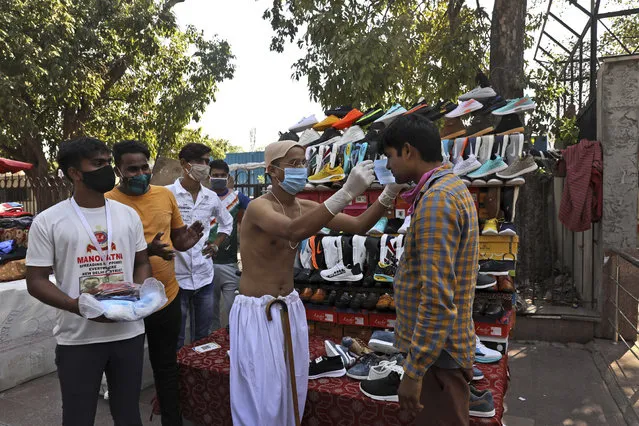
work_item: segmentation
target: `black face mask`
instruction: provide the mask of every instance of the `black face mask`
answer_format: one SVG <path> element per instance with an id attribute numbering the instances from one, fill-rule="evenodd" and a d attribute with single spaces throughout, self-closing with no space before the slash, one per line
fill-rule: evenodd
<path id="1" fill-rule="evenodd" d="M 113 167 L 109 165 L 89 172 L 82 172 L 82 182 L 89 188 L 95 191 L 103 194 L 113 189 L 115 185 L 115 175 Z"/>

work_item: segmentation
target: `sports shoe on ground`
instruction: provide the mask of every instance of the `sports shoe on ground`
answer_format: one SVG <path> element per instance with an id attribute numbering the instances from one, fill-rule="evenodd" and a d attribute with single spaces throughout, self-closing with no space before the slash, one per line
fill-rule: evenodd
<path id="1" fill-rule="evenodd" d="M 390 304 L 392 300 L 392 296 L 390 296 L 387 292 L 380 297 L 379 298 L 375 307 L 375 309 L 381 311 L 388 310 L 390 306 Z"/>
<path id="2" fill-rule="evenodd" d="M 368 310 L 372 310 L 376 309 L 377 304 L 380 298 L 378 294 L 374 293 L 369 293 L 362 305 L 363 308 Z"/>
<path id="3" fill-rule="evenodd" d="M 497 280 L 498 284 L 498 290 L 502 292 L 514 293 L 516 291 L 512 277 L 508 275 L 501 275 L 503 276 L 499 276 Z"/>
<path id="4" fill-rule="evenodd" d="M 368 347 L 377 352 L 388 354 L 394 354 L 398 352 L 398 349 L 394 347 L 395 341 L 395 336 L 393 332 L 386 331 L 382 331 L 378 330 L 373 333 L 370 340 L 369 339 Z"/>
<path id="5" fill-rule="evenodd" d="M 382 379 L 386 377 L 393 371 L 403 374 L 403 367 L 395 360 L 392 361 L 388 360 L 381 360 L 377 365 L 372 367 L 369 372 L 368 380 L 377 380 Z"/>
<path id="6" fill-rule="evenodd" d="M 398 117 L 408 111 L 404 107 L 398 104 L 395 104 L 382 116 L 375 120 L 375 123 L 383 123 L 387 127 Z"/>
<path id="7" fill-rule="evenodd" d="M 469 126 L 466 133 L 470 137 L 475 137 L 482 136 L 491 132 L 494 130 L 494 126 L 493 121 L 490 115 L 484 114 L 479 114 L 475 113 L 472 118 Z"/>
<path id="8" fill-rule="evenodd" d="M 478 99 L 491 98 L 497 95 L 495 91 L 490 87 L 479 87 L 479 86 L 462 95 L 458 99 L 461 101 L 466 101 L 472 99 Z"/>
<path id="9" fill-rule="evenodd" d="M 315 130 L 311 128 L 306 130 L 300 135 L 298 143 L 303 146 L 308 146 L 312 144 L 314 142 L 320 139 L 320 134 Z"/>
<path id="10" fill-rule="evenodd" d="M 504 170 L 508 168 L 508 166 L 499 155 L 495 159 L 489 160 L 485 163 L 478 169 L 471 173 L 467 175 L 469 178 L 474 179 L 485 177 L 490 175 Z"/>
<path id="11" fill-rule="evenodd" d="M 348 349 L 329 340 L 324 341 L 326 353 L 328 357 L 333 357 L 337 356 L 341 357 L 344 367 L 349 368 L 356 363 L 356 358 L 350 355 Z"/>
<path id="12" fill-rule="evenodd" d="M 509 222 L 505 222 L 501 224 L 499 231 L 499 235 L 502 235 L 513 236 L 517 235 L 515 227 L 515 225 Z"/>
<path id="13" fill-rule="evenodd" d="M 342 130 L 352 126 L 357 120 L 363 116 L 363 113 L 357 109 L 353 109 L 347 113 L 343 118 L 333 124 L 332 127 L 339 130 Z"/>
<path id="14" fill-rule="evenodd" d="M 341 356 L 328 357 L 322 356 L 309 363 L 309 379 L 312 380 L 323 378 L 337 378 L 346 375 L 346 371 Z"/>
<path id="15" fill-rule="evenodd" d="M 339 122 L 340 118 L 334 115 L 328 115 L 325 119 L 314 125 L 312 127 L 314 130 L 321 131 L 331 128 L 334 123 Z"/>
<path id="16" fill-rule="evenodd" d="M 380 363 L 384 359 L 373 353 L 369 353 L 362 356 L 356 361 L 355 365 L 350 368 L 347 372 L 347 376 L 356 380 L 367 380 L 369 375 L 370 369 Z"/>
<path id="17" fill-rule="evenodd" d="M 484 379 L 485 376 L 481 370 L 475 366 L 473 366 L 473 376 L 472 380 L 474 381 L 478 381 Z"/>
<path id="18" fill-rule="evenodd" d="M 362 356 L 373 352 L 364 342 L 357 338 L 353 338 L 349 336 L 344 336 L 342 339 L 342 346 L 346 347 L 351 352 L 359 356 Z"/>
<path id="19" fill-rule="evenodd" d="M 295 124 L 289 128 L 289 131 L 297 133 L 311 128 L 316 124 L 318 123 L 318 121 L 315 116 L 316 115 L 312 115 L 303 118 Z"/>
<path id="20" fill-rule="evenodd" d="M 474 99 L 470 99 L 461 103 L 452 111 L 446 114 L 445 117 L 450 118 L 461 117 L 466 115 L 474 111 L 480 110 L 484 105 Z"/>
<path id="21" fill-rule="evenodd" d="M 363 274 L 361 271 L 359 264 L 356 264 L 352 267 L 347 267 L 340 261 L 333 267 L 329 269 L 320 271 L 320 274 L 324 280 L 332 282 L 342 282 L 340 281 L 355 282 L 363 280 Z"/>
<path id="22" fill-rule="evenodd" d="M 336 307 L 342 309 L 348 308 L 352 299 L 352 297 L 349 293 L 345 292 L 338 298 L 338 299 L 335 304 Z"/>
<path id="23" fill-rule="evenodd" d="M 497 280 L 494 276 L 488 275 L 478 274 L 476 284 L 476 288 L 479 289 L 484 289 L 492 287 L 496 285 L 498 281 Z"/>
<path id="24" fill-rule="evenodd" d="M 389 375 L 384 378 L 377 380 L 365 380 L 360 383 L 360 389 L 364 395 L 372 399 L 382 401 L 390 401 L 397 402 L 399 401 L 397 392 L 403 376 L 403 373 L 399 373 L 393 370 Z"/>
<path id="25" fill-rule="evenodd" d="M 513 179 L 531 172 L 537 170 L 538 166 L 533 157 L 529 154 L 521 158 L 517 158 L 508 168 L 501 172 L 497 173 L 497 176 L 504 179 Z"/>
<path id="26" fill-rule="evenodd" d="M 366 111 L 362 117 L 356 121 L 355 125 L 356 124 L 360 126 L 365 126 L 372 123 L 376 120 L 384 115 L 384 111 L 381 107 L 377 106 Z"/>
<path id="27" fill-rule="evenodd" d="M 342 118 L 344 117 L 353 109 L 352 106 L 347 105 L 343 105 L 335 108 L 325 110 L 324 112 L 326 116 L 334 115 L 338 117 L 338 118 Z"/>
<path id="28" fill-rule="evenodd" d="M 510 114 L 502 117 L 494 131 L 495 134 L 500 135 L 508 135 L 516 133 L 524 133 L 524 127 L 521 120 L 517 114 Z"/>
<path id="29" fill-rule="evenodd" d="M 515 262 L 508 260 L 488 260 L 484 261 L 480 261 L 480 267 L 479 274 L 497 275 L 495 276 L 504 275 L 509 275 L 510 270 L 515 270 Z"/>
<path id="30" fill-rule="evenodd" d="M 367 233 L 367 235 L 378 236 L 383 235 L 385 229 L 388 222 L 388 218 L 387 217 L 383 217 L 378 220 L 378 221 Z"/>
<path id="31" fill-rule="evenodd" d="M 481 234 L 484 235 L 498 235 L 498 220 L 496 219 L 487 219 L 485 223 Z"/>
<path id="32" fill-rule="evenodd" d="M 476 335 L 476 340 L 475 361 L 481 363 L 493 363 L 497 362 L 502 359 L 502 355 L 500 352 L 487 348 L 480 340 Z"/>
<path id="33" fill-rule="evenodd" d="M 406 216 L 403 223 L 401 227 L 399 228 L 398 233 L 402 234 L 406 234 L 410 225 L 411 217 L 409 214 L 408 216 Z"/>
<path id="34" fill-rule="evenodd" d="M 532 110 L 537 106 L 529 97 L 526 96 L 521 98 L 517 99 L 510 100 L 508 104 L 501 108 L 494 110 L 491 114 L 500 116 L 522 112 Z"/>
<path id="35" fill-rule="evenodd" d="M 324 302 L 326 298 L 326 291 L 320 288 L 315 291 L 315 292 L 311 298 L 311 300 L 310 298 L 311 303 L 320 304 L 324 303 Z"/>
<path id="36" fill-rule="evenodd" d="M 321 170 L 317 173 L 313 175 L 308 177 L 308 182 L 315 184 L 335 182 L 343 180 L 346 177 L 343 169 L 341 165 L 332 168 L 329 164 L 325 164 Z"/>
<path id="37" fill-rule="evenodd" d="M 462 136 L 466 134 L 466 129 L 463 124 L 460 118 L 447 118 L 444 123 L 444 127 L 440 131 L 440 135 L 441 139 L 454 139 L 458 137 Z"/>
<path id="38" fill-rule="evenodd" d="M 472 390 L 470 394 L 469 409 L 469 415 L 473 417 L 488 418 L 494 417 L 496 413 L 494 406 L 494 402 L 492 394 L 490 391 L 486 391 L 477 396 Z"/>

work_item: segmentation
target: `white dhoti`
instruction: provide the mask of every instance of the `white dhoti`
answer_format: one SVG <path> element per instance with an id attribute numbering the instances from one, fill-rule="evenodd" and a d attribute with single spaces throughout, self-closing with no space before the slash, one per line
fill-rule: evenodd
<path id="1" fill-rule="evenodd" d="M 291 387 L 285 352 L 285 339 L 278 304 L 272 307 L 272 321 L 268 321 L 266 314 L 266 305 L 275 298 L 271 296 L 256 298 L 237 295 L 230 313 L 229 325 L 230 333 L 230 389 L 232 416 L 234 426 L 286 426 L 295 425 Z M 297 394 L 301 420 L 304 410 L 308 385 L 309 353 L 308 330 L 305 308 L 297 292 L 293 292 L 281 300 L 287 304 L 294 355 Z"/>

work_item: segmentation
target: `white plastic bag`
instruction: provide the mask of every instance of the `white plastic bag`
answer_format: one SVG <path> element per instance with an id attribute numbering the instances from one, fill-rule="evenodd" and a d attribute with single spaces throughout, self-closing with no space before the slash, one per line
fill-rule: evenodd
<path id="1" fill-rule="evenodd" d="M 84 293 L 79 297 L 79 309 L 82 316 L 88 319 L 96 318 L 102 315 L 114 321 L 136 321 L 145 318 L 165 305 L 168 300 L 166 296 L 164 286 L 161 282 L 154 278 L 147 278 L 140 288 L 140 299 L 136 301 L 116 300 L 98 300 L 90 294 Z"/>

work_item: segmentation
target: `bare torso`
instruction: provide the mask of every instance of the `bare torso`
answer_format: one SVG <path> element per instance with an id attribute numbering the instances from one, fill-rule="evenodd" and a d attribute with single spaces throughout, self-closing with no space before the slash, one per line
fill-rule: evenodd
<path id="1" fill-rule="evenodd" d="M 293 270 L 297 248 L 297 242 L 291 242 L 273 235 L 269 235 L 254 223 L 259 217 L 255 218 L 251 215 L 244 215 L 240 237 L 240 250 L 242 265 L 242 274 L 240 282 L 240 294 L 251 297 L 260 297 L 266 295 L 270 295 L 275 297 L 287 295 L 293 291 Z M 272 196 L 267 194 L 254 201 L 269 202 L 266 207 L 282 215 L 282 208 Z M 286 215 L 293 219 L 299 217 L 300 209 L 297 202 L 292 206 L 286 207 Z M 305 202 L 299 203 L 303 213 L 313 206 Z"/>

